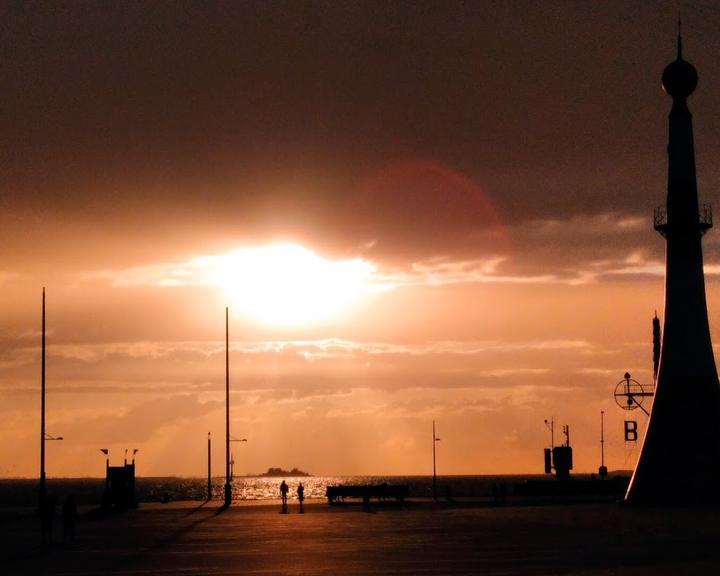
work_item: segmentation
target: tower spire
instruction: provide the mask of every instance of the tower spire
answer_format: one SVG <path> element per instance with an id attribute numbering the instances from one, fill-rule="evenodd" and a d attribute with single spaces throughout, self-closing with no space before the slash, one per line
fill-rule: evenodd
<path id="1" fill-rule="evenodd" d="M 678 26 L 677 47 L 677 60 L 682 60 L 682 22 L 680 12 L 678 12 L 678 23 L 677 21 Z"/>
<path id="2" fill-rule="evenodd" d="M 711 341 L 707 309 L 701 238 L 713 224 L 709 207 L 699 205 L 698 200 L 692 119 L 686 100 L 697 87 L 698 75 L 693 65 L 682 59 L 681 29 L 678 21 L 678 58 L 665 68 L 662 79 L 664 89 L 674 99 L 669 117 L 667 204 L 655 212 L 655 228 L 666 240 L 665 310 L 654 400 L 641 452 L 625 500 L 634 504 L 703 504 L 720 502 L 716 487 L 717 479 L 720 475 L 720 387 Z"/>

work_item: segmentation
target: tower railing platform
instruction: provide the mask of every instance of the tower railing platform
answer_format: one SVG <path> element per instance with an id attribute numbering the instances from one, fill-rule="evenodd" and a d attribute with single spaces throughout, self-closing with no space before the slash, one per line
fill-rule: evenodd
<path id="1" fill-rule="evenodd" d="M 667 206 L 663 205 L 654 209 L 654 229 L 659 232 L 665 238 L 670 227 L 668 220 L 668 215 Z M 713 226 L 712 208 L 710 204 L 700 204 L 698 208 L 698 227 L 702 235 Z"/>

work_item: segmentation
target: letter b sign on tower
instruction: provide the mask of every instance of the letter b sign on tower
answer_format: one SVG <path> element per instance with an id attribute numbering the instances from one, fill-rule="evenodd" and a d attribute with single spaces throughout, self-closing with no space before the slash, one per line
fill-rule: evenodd
<path id="1" fill-rule="evenodd" d="M 633 442 L 637 441 L 638 434 L 637 431 L 637 421 L 626 420 L 624 423 L 624 438 L 626 442 Z"/>

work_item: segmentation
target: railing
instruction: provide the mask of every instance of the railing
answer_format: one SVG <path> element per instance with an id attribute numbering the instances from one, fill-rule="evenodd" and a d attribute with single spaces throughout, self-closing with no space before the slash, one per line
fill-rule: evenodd
<path id="1" fill-rule="evenodd" d="M 703 233 L 713 226 L 712 208 L 710 204 L 701 204 L 699 207 L 699 223 L 701 230 Z"/>
<path id="2" fill-rule="evenodd" d="M 664 236 L 666 236 L 669 229 L 668 212 L 666 206 L 662 206 L 655 208 L 653 221 L 654 225 L 654 229 Z M 698 208 L 698 224 L 701 234 L 704 234 L 708 229 L 712 228 L 713 224 L 712 209 L 710 204 L 700 204 Z"/>
<path id="3" fill-rule="evenodd" d="M 667 206 L 660 206 L 655 208 L 654 213 L 654 229 L 664 235 L 664 233 L 668 224 L 667 211 Z"/>

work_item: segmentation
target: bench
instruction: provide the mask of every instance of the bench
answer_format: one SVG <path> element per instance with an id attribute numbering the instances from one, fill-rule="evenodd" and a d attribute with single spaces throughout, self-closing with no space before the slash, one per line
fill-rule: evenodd
<path id="1" fill-rule="evenodd" d="M 335 504 L 340 502 L 344 502 L 346 498 L 361 499 L 367 505 L 372 497 L 382 501 L 389 500 L 394 500 L 401 503 L 408 497 L 409 489 L 408 485 L 392 485 L 386 483 L 377 485 L 348 485 L 328 486 L 326 490 L 326 494 L 329 504 Z"/>

